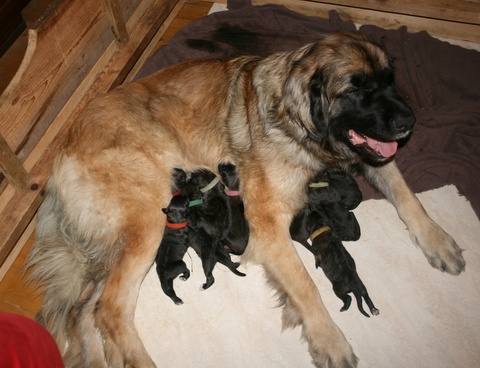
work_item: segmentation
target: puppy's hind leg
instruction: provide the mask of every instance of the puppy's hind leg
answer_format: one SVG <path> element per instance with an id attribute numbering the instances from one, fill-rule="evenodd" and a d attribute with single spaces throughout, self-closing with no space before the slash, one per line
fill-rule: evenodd
<path id="1" fill-rule="evenodd" d="M 380 312 L 379 311 L 374 305 L 371 299 L 366 291 L 362 293 L 362 295 L 366 303 L 369 308 L 372 315 L 379 315 Z"/>
<path id="2" fill-rule="evenodd" d="M 344 296 L 340 296 L 336 295 L 343 301 L 344 304 L 340 311 L 343 312 L 349 309 L 349 308 L 351 304 L 352 299 L 350 295 L 346 294 L 342 295 Z"/>
<path id="3" fill-rule="evenodd" d="M 190 277 L 190 272 L 183 261 L 176 261 L 171 265 L 168 266 L 167 269 L 162 271 L 157 268 L 157 272 L 159 276 L 162 289 L 166 295 L 170 297 L 174 303 L 178 305 L 183 304 L 182 299 L 177 296 L 174 289 L 173 284 L 175 278 L 180 275 L 180 279 L 184 281 Z"/>
<path id="4" fill-rule="evenodd" d="M 230 271 L 238 276 L 242 277 L 246 276 L 246 274 L 239 271 L 237 269 L 240 265 L 240 263 L 232 261 L 229 254 L 228 253 L 223 247 L 219 247 L 221 248 L 217 249 L 216 256 L 218 262 L 226 266 Z"/>

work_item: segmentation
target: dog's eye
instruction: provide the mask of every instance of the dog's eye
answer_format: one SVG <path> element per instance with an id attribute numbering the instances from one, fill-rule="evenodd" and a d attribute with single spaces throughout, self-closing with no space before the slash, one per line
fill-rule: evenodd
<path id="1" fill-rule="evenodd" d="M 343 94 L 351 94 L 355 93 L 359 91 L 359 88 L 354 86 L 352 86 L 350 87 L 343 92 Z"/>

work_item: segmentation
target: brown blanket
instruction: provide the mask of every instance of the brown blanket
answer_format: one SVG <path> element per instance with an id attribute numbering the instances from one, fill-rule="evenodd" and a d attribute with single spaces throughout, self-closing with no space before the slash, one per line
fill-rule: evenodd
<path id="1" fill-rule="evenodd" d="M 480 54 L 430 37 L 426 32 L 408 33 L 405 27 L 395 30 L 387 30 L 367 25 L 361 27 L 359 31 L 369 35 L 382 44 L 394 59 L 397 72 L 397 84 L 401 93 L 415 111 L 417 123 L 411 138 L 397 153 L 397 163 L 414 191 L 419 192 L 452 184 L 470 201 L 475 212 L 480 216 Z M 341 20 L 336 12 L 331 11 L 329 19 L 304 16 L 277 5 L 252 6 L 248 0 L 233 0 L 228 2 L 229 11 L 216 13 L 189 24 L 174 36 L 168 44 L 160 48 L 146 63 L 138 74 L 137 78 L 146 76 L 164 67 L 181 61 L 216 58 L 222 59 L 245 54 L 254 54 L 265 56 L 273 52 L 291 50 L 317 39 L 320 33 L 338 31 L 355 31 L 355 25 L 351 22 Z M 359 179 L 364 199 L 379 198 L 378 194 L 363 180 Z"/>

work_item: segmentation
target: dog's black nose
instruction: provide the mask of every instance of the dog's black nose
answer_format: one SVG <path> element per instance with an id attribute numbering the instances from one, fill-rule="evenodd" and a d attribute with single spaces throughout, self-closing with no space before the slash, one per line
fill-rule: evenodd
<path id="1" fill-rule="evenodd" d="M 416 120 L 415 116 L 412 114 L 407 114 L 403 115 L 400 115 L 396 116 L 393 120 L 393 124 L 398 131 L 401 132 L 406 132 L 410 130 L 413 126 L 415 124 Z"/>

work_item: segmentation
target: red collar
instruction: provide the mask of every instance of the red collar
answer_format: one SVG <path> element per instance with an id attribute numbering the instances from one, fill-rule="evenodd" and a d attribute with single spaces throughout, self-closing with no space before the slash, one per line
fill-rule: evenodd
<path id="1" fill-rule="evenodd" d="M 164 226 L 174 229 L 178 229 L 185 228 L 188 224 L 188 222 L 187 221 L 180 223 L 172 223 L 168 221 L 166 221 L 166 225 Z"/>

